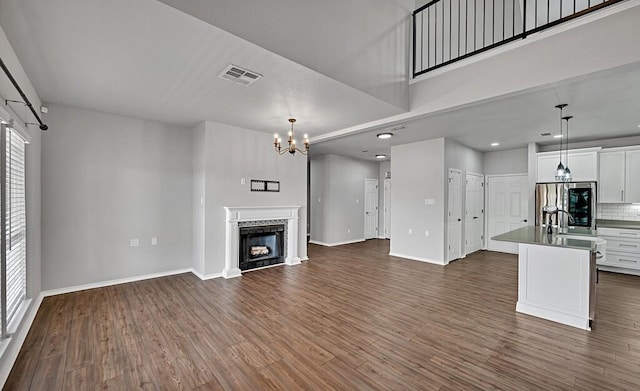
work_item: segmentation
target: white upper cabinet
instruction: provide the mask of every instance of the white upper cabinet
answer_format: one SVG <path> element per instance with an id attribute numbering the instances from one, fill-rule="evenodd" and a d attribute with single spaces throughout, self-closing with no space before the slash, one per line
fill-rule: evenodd
<path id="1" fill-rule="evenodd" d="M 568 161 L 568 165 L 572 173 L 572 182 L 593 181 L 597 181 L 598 175 L 598 155 L 597 150 L 579 150 L 577 151 L 569 151 Z M 537 155 L 537 182 L 556 182 L 555 178 L 555 174 L 559 161 L 559 152 L 546 152 Z M 563 153 L 562 160 L 563 165 L 567 166 L 567 157 Z"/>
<path id="2" fill-rule="evenodd" d="M 599 176 L 600 180 L 598 184 L 598 203 L 624 203 L 625 175 L 625 151 L 616 151 L 614 152 L 600 152 L 600 161 Z"/>
<path id="3" fill-rule="evenodd" d="M 631 151 L 626 151 L 625 182 L 625 203 L 640 203 L 640 150 L 633 150 Z"/>
<path id="4" fill-rule="evenodd" d="M 604 151 L 600 153 L 600 165 L 599 169 L 600 179 L 598 185 L 598 203 L 640 203 L 640 149 L 633 149 L 623 148 L 622 150 L 618 149 L 614 151 Z"/>

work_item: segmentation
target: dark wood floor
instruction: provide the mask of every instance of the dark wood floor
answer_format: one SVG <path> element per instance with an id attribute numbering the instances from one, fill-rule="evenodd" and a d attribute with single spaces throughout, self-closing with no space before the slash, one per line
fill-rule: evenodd
<path id="1" fill-rule="evenodd" d="M 597 318 L 592 333 L 516 313 L 517 281 L 517 257 L 482 251 L 443 267 L 388 256 L 388 241 L 373 240 L 362 243 L 331 248 L 309 245 L 310 261 L 294 267 L 278 267 L 248 273 L 237 279 L 201 281 L 191 273 L 45 298 L 5 388 L 10 390 L 173 389 L 220 390 L 332 390 L 480 390 L 493 389 L 516 390 L 640 390 L 640 277 L 602 273 L 597 291 Z"/>

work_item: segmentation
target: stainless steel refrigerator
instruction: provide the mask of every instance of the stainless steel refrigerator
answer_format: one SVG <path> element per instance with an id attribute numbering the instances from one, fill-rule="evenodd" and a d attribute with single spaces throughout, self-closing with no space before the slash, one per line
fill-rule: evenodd
<path id="1" fill-rule="evenodd" d="M 580 227 L 596 229 L 597 186 L 597 182 L 554 182 L 550 183 L 536 183 L 535 220 L 536 226 L 546 226 L 548 217 L 544 212 L 545 206 L 549 210 L 557 209 L 559 212 L 555 213 L 551 213 L 551 222 L 552 226 L 557 227 L 559 221 L 561 227 Z"/>

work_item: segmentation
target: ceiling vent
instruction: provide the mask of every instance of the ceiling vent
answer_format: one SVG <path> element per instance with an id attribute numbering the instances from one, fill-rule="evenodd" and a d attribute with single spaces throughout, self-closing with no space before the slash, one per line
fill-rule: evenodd
<path id="1" fill-rule="evenodd" d="M 546 136 L 544 137 L 548 136 L 551 136 L 551 133 L 549 132 L 544 132 L 539 134 L 542 136 Z"/>
<path id="2" fill-rule="evenodd" d="M 244 86 L 249 86 L 262 77 L 262 75 L 252 71 L 247 70 L 232 64 L 227 67 L 218 77 Z"/>

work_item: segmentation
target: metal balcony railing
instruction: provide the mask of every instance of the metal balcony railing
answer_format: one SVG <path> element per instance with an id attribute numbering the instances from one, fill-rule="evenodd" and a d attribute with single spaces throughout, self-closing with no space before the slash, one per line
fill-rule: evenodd
<path id="1" fill-rule="evenodd" d="M 515 40 L 524 38 L 528 35 L 551 27 L 624 0 L 433 0 L 413 12 L 413 73 L 414 77 Z"/>

